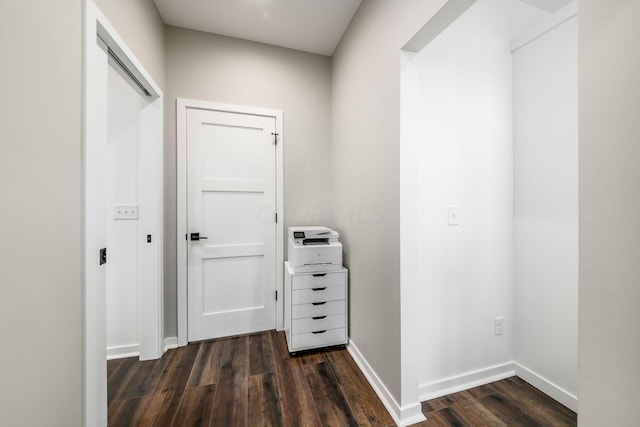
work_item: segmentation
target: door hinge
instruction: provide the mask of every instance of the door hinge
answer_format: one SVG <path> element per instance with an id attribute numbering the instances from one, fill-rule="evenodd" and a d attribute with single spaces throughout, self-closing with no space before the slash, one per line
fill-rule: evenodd
<path id="1" fill-rule="evenodd" d="M 275 300 L 278 301 L 278 292 L 276 289 L 275 294 Z"/>
<path id="2" fill-rule="evenodd" d="M 275 223 L 278 223 L 278 215 L 279 214 L 275 213 Z"/>
<path id="3" fill-rule="evenodd" d="M 99 265 L 103 265 L 103 264 L 107 263 L 107 248 L 103 248 L 99 250 Z"/>
<path id="4" fill-rule="evenodd" d="M 278 141 L 278 139 L 279 133 L 273 132 L 270 134 L 274 136 L 274 144 L 277 145 Z"/>

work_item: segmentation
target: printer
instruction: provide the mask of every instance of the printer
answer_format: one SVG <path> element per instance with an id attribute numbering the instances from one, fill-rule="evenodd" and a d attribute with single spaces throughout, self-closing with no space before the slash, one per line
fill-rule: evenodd
<path id="1" fill-rule="evenodd" d="M 294 273 L 304 273 L 324 271 L 333 271 L 342 269 L 342 245 L 339 241 L 339 233 L 326 227 L 318 226 L 305 226 L 301 227 L 288 227 L 288 262 Z"/>

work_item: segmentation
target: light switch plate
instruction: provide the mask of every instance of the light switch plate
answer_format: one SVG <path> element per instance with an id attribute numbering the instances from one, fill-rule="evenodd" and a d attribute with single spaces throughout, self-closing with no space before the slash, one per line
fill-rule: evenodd
<path id="1" fill-rule="evenodd" d="M 449 205 L 448 208 L 448 225 L 457 225 L 459 224 L 458 215 L 459 206 L 457 205 Z"/>
<path id="2" fill-rule="evenodd" d="M 138 220 L 138 205 L 114 205 L 114 220 Z"/>

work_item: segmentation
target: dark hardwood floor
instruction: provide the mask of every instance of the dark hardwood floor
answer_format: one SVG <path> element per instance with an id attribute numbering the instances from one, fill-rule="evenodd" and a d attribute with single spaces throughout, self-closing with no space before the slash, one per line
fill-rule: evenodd
<path id="1" fill-rule="evenodd" d="M 318 426 L 395 426 L 392 419 L 346 350 L 341 348 L 289 356 L 283 332 L 263 333 L 195 343 L 168 352 L 160 360 L 140 362 L 135 358 L 108 361 L 109 426 L 226 426 L 288 426 L 295 427 Z M 576 426 L 575 414 L 517 378 L 506 380 L 425 402 L 422 409 L 428 418 L 421 426 Z"/>
<path id="2" fill-rule="evenodd" d="M 460 427 L 493 426 L 507 427 L 520 426 L 539 426 L 560 427 L 577 425 L 577 416 L 574 412 L 547 396 L 518 377 L 513 377 L 428 401 L 422 404 L 422 411 L 428 420 L 417 425 L 421 427 L 434 427 L 455 426 Z"/>

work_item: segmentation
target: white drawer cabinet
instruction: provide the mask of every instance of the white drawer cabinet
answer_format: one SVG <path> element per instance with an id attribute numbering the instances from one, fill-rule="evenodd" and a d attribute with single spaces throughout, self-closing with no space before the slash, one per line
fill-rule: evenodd
<path id="1" fill-rule="evenodd" d="M 285 331 L 289 352 L 293 353 L 299 351 L 337 345 L 342 345 L 347 343 L 348 312 L 347 269 L 337 271 L 306 273 L 294 273 L 288 262 L 285 262 Z"/>
<path id="2" fill-rule="evenodd" d="M 299 304 L 312 303 L 315 301 L 340 301 L 345 299 L 345 285 L 340 286 L 327 287 L 293 290 L 292 293 L 292 304 Z"/>

